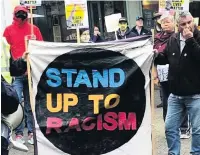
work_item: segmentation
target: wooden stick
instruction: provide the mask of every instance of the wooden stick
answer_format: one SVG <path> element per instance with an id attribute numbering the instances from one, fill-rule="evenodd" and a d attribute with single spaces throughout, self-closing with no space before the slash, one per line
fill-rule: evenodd
<path id="1" fill-rule="evenodd" d="M 29 56 L 28 54 L 27 61 L 27 66 L 28 80 L 29 89 L 30 103 L 33 114 L 35 111 L 35 107 L 33 103 L 33 94 L 32 83 L 31 76 L 31 72 L 30 61 Z M 27 53 L 28 50 L 28 36 L 26 36 L 25 39 L 25 49 Z"/>
<path id="2" fill-rule="evenodd" d="M 77 43 L 80 43 L 80 30 L 78 25 L 76 29 L 77 35 Z"/>
<path id="3" fill-rule="evenodd" d="M 154 126 L 155 127 L 154 121 L 155 115 L 154 117 L 155 109 L 155 90 L 154 83 L 154 79 L 155 67 L 153 62 L 151 72 L 151 121 L 152 137 L 152 155 L 155 155 L 156 154 L 155 150 L 156 152 L 155 136 L 155 130 Z M 150 30 L 152 31 L 152 37 L 153 41 L 152 41 L 154 45 L 154 33 L 155 35 L 154 31 L 155 33 L 154 29 Z"/>
<path id="4" fill-rule="evenodd" d="M 155 108 L 155 99 L 154 101 L 155 93 L 154 80 L 154 76 L 155 70 L 154 70 L 155 68 L 153 63 L 151 71 L 151 120 L 152 124 L 151 122 L 152 126 L 151 125 L 152 129 L 152 155 L 155 155 L 155 149 L 156 151 L 155 146 L 156 146 L 155 141 L 155 126 L 154 121 L 155 115 L 154 117 L 155 110 L 154 112 Z"/>
<path id="5" fill-rule="evenodd" d="M 33 27 L 33 13 L 32 2 L 30 5 L 30 12 L 31 26 L 31 36 L 32 38 L 34 34 Z"/>

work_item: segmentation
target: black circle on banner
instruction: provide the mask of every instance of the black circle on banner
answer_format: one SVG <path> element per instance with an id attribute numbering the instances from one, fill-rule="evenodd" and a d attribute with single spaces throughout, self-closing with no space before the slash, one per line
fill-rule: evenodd
<path id="1" fill-rule="evenodd" d="M 37 87 L 38 91 L 36 97 L 36 107 L 35 109 L 37 122 L 41 131 L 48 140 L 56 147 L 66 153 L 74 155 L 98 155 L 107 153 L 115 150 L 132 139 L 140 127 L 144 116 L 146 104 L 145 89 L 145 77 L 140 68 L 133 60 L 118 52 L 103 49 L 91 48 L 87 48 L 85 49 L 78 49 L 62 55 L 58 57 L 47 66 L 41 77 Z M 80 84 L 78 87 L 67 87 L 67 80 L 71 79 L 61 72 L 62 69 L 73 69 L 77 70 L 77 73 L 72 74 L 72 86 L 74 86 L 77 76 L 80 70 L 84 70 L 86 71 L 92 85 L 93 79 L 93 70 L 100 72 L 103 76 L 103 70 L 108 69 L 119 68 L 125 72 L 125 81 L 121 86 L 116 88 L 104 87 L 99 83 L 98 88 L 88 87 L 84 84 Z M 104 123 L 108 126 L 113 126 L 110 120 L 106 122 L 104 116 L 110 112 L 116 114 L 117 118 L 109 117 L 119 125 L 120 120 L 119 113 L 126 113 L 127 119 L 129 113 L 134 113 L 136 117 L 136 128 L 133 129 L 131 124 L 129 130 L 124 127 L 123 130 L 119 130 L 119 127 L 112 131 L 107 130 L 102 127 L 102 130 L 97 130 L 97 123 Z M 63 94 L 65 93 L 76 94 L 78 98 L 78 103 L 74 106 L 70 106 L 67 112 L 63 112 L 63 108 L 58 112 L 50 112 L 47 107 L 47 94 L 52 93 L 52 106 L 57 107 L 57 93 Z M 55 68 L 60 71 L 60 75 L 62 82 L 60 86 L 56 87 L 52 87 L 47 84 L 47 80 L 49 80 L 46 73 L 49 68 Z M 107 110 L 104 106 L 104 100 L 110 94 L 118 94 L 120 98 L 119 104 L 115 107 Z M 62 120 L 62 127 L 59 127 L 59 131 L 52 129 L 47 133 L 47 118 L 58 118 Z M 88 100 L 88 96 L 92 94 L 101 95 L 105 96 L 103 100 L 99 100 L 99 114 L 94 114 L 94 101 Z M 93 129 L 86 131 L 81 126 L 87 117 L 90 117 L 94 118 L 85 124 L 90 126 L 93 122 L 95 126 Z M 81 131 L 77 131 L 76 125 L 69 128 L 69 124 L 73 117 L 79 120 L 79 126 Z M 115 73 L 114 81 L 119 81 L 120 75 Z M 112 98 L 111 104 L 117 100 L 113 99 Z"/>

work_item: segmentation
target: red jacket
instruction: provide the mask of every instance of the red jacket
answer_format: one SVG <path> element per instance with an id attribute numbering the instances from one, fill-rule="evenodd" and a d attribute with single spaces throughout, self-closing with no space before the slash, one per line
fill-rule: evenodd
<path id="1" fill-rule="evenodd" d="M 14 13 L 13 21 L 12 25 L 11 25 L 7 27 L 6 28 L 3 35 L 6 39 L 9 44 L 10 44 L 11 52 L 13 59 L 15 60 L 21 57 L 25 51 L 25 36 L 30 36 L 31 34 L 31 25 L 28 21 L 28 19 L 26 19 L 23 21 L 20 19 L 15 17 L 15 13 L 21 10 L 26 11 L 28 14 L 28 10 L 25 7 L 21 6 L 17 6 L 16 8 L 15 6 Z M 43 39 L 40 31 L 39 28 L 34 25 L 33 26 L 34 35 L 36 36 L 36 40 L 38 40 L 42 41 Z"/>

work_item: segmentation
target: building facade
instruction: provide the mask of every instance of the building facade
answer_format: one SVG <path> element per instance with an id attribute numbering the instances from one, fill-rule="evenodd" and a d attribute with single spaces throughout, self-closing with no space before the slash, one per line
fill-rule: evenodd
<path id="1" fill-rule="evenodd" d="M 135 20 L 137 16 L 143 16 L 145 20 L 143 25 L 148 29 L 154 28 L 154 24 L 152 20 L 153 13 L 158 11 L 159 6 L 159 2 L 157 1 L 146 0 L 140 1 L 133 1 L 125 0 L 123 1 L 87 1 L 88 14 L 89 24 L 89 30 L 92 35 L 93 31 L 93 27 L 98 25 L 100 31 L 104 38 L 109 40 L 111 34 L 106 31 L 105 21 L 104 17 L 116 13 L 121 13 L 123 17 L 127 17 L 129 25 L 132 28 L 135 24 Z M 65 9 L 65 4 L 64 0 L 54 1 L 48 1 L 44 0 L 46 1 L 42 1 L 41 5 L 36 7 L 33 11 L 34 14 L 44 15 L 44 17 L 34 18 L 34 24 L 38 26 L 41 31 L 45 41 L 60 42 L 76 42 L 77 38 L 76 37 L 76 30 L 72 30 L 68 28 L 66 24 Z M 195 1 L 190 3 L 190 11 L 194 17 L 200 17 L 200 12 L 198 11 L 200 8 L 200 2 Z"/>

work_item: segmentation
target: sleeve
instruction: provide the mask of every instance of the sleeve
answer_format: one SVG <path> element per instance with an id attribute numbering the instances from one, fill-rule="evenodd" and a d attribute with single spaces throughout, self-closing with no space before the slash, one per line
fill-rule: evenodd
<path id="1" fill-rule="evenodd" d="M 4 30 L 3 37 L 5 37 L 9 45 L 10 44 L 11 44 L 10 34 L 9 33 L 9 29 L 7 28 Z"/>
<path id="2" fill-rule="evenodd" d="M 152 35 L 152 32 L 150 30 L 146 30 L 148 31 L 148 35 Z"/>
<path id="3" fill-rule="evenodd" d="M 43 38 L 41 33 L 38 27 L 34 28 L 36 29 L 36 40 L 43 41 Z"/>
<path id="4" fill-rule="evenodd" d="M 17 109 L 19 104 L 19 100 L 16 92 L 15 89 L 4 80 L 3 80 L 1 76 L 1 113 L 5 115 L 6 115 L 14 113 Z"/>
<path id="5" fill-rule="evenodd" d="M 17 73 L 17 75 L 23 75 L 27 70 L 27 65 L 25 61 L 21 58 L 18 58 L 20 59 L 10 61 L 10 71 L 11 75 L 16 75 L 16 71 Z"/>
<path id="6" fill-rule="evenodd" d="M 196 59 L 200 61 L 200 40 L 198 43 L 196 39 L 195 41 L 195 38 L 190 38 L 186 40 L 186 45 L 188 45 L 189 46 L 191 50 L 190 50 L 192 54 L 192 56 Z"/>
<path id="7" fill-rule="evenodd" d="M 169 64 L 168 57 L 167 59 L 167 54 L 169 50 L 169 42 L 168 42 L 166 47 L 164 51 L 159 53 L 155 59 L 154 63 L 157 65 L 164 65 Z"/>
<path id="8" fill-rule="evenodd" d="M 95 43 L 97 41 L 98 37 L 98 36 L 93 35 L 91 38 L 91 41 Z"/>
<path id="9" fill-rule="evenodd" d="M 153 47 L 154 49 L 158 49 L 158 45 L 159 47 L 158 43 L 157 34 L 154 38 L 154 43 Z"/>

